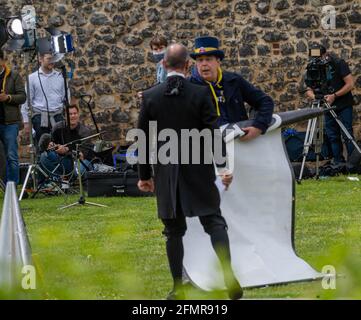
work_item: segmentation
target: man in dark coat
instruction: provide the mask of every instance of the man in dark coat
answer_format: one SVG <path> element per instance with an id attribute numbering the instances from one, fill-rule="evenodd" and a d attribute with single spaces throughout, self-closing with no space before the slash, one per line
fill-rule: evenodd
<path id="1" fill-rule="evenodd" d="M 218 116 L 218 124 L 221 126 L 225 124 L 238 122 L 249 118 L 244 103 L 247 102 L 253 109 L 257 113 L 252 125 L 242 129 L 246 134 L 240 139 L 244 141 L 255 138 L 266 131 L 271 121 L 274 105 L 272 99 L 262 91 L 254 86 L 237 73 L 224 71 L 221 68 L 221 62 L 224 57 L 224 52 L 219 49 L 219 42 L 217 38 L 208 36 L 206 37 L 200 37 L 195 40 L 195 49 L 191 57 L 196 60 L 196 64 L 192 71 L 191 82 L 208 87 L 214 102 Z"/>
<path id="2" fill-rule="evenodd" d="M 205 141 L 196 152 L 202 150 L 199 164 L 194 163 L 192 152 L 189 156 L 190 162 L 185 164 L 180 161 L 187 152 L 182 149 L 177 155 L 175 162 L 166 163 L 156 162 L 154 166 L 154 183 L 148 155 L 145 162 L 139 164 L 139 177 L 138 188 L 143 191 L 155 191 L 157 196 L 158 214 L 165 227 L 163 232 L 167 239 L 166 246 L 167 254 L 174 283 L 174 287 L 168 296 L 169 299 L 176 299 L 185 298 L 182 289 L 182 273 L 184 252 L 182 239 L 186 231 L 186 217 L 198 216 L 205 230 L 210 236 L 212 244 L 222 264 L 226 286 L 230 299 L 238 299 L 242 297 L 243 292 L 231 269 L 229 242 L 227 231 L 227 225 L 220 212 L 220 195 L 215 183 L 216 178 L 213 161 L 207 163 L 207 157 L 212 152 L 212 148 L 204 148 Z M 200 87 L 189 82 L 185 78 L 189 60 L 186 48 L 178 43 L 167 48 L 164 60 L 164 64 L 167 70 L 167 81 L 144 92 L 138 127 L 146 134 L 146 154 L 149 154 L 150 145 L 149 140 L 150 121 L 156 121 L 157 127 L 157 135 L 165 129 L 172 130 L 176 135 L 176 143 L 170 144 L 173 149 L 169 152 L 178 151 L 182 142 L 181 135 L 182 130 L 199 130 L 208 129 L 212 134 L 212 141 L 218 132 L 216 122 L 217 116 L 207 88 Z M 220 168 L 219 172 L 226 189 L 232 180 L 232 174 L 224 167 L 225 163 L 218 159 L 214 159 Z M 171 139 L 167 142 L 159 143 L 157 150 L 159 156 L 161 150 Z M 189 150 L 193 150 L 194 140 L 189 142 Z M 224 150 L 224 141 L 221 149 Z"/>
<path id="3" fill-rule="evenodd" d="M 22 119 L 20 111 L 20 105 L 25 102 L 26 96 L 24 84 L 19 74 L 9 68 L 6 64 L 4 52 L 0 49 L 0 139 L 4 146 L 7 163 L 7 181 L 13 181 L 18 184 L 19 180 L 19 171 L 18 148 L 18 144 L 17 139 L 19 130 L 22 128 Z"/>

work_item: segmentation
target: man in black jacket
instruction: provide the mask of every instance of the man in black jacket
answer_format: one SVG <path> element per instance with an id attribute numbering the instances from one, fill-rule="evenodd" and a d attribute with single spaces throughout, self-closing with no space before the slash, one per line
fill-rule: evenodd
<path id="1" fill-rule="evenodd" d="M 20 111 L 20 105 L 26 101 L 26 95 L 24 85 L 20 76 L 6 65 L 4 53 L 1 49 L 0 52 L 0 138 L 4 146 L 7 163 L 7 181 L 13 181 L 18 184 L 19 180 L 18 144 L 17 140 L 19 129 L 21 129 L 22 123 L 22 119 Z"/>
<path id="2" fill-rule="evenodd" d="M 324 97 L 328 104 L 336 107 L 335 114 L 336 112 L 338 118 L 345 127 L 349 134 L 353 137 L 353 129 L 352 125 L 353 115 L 353 97 L 351 91 L 354 86 L 354 80 L 346 60 L 340 59 L 328 52 L 324 46 L 315 44 L 317 45 L 312 46 L 316 49 L 320 49 L 323 61 L 328 62 L 328 66 L 329 88 L 330 91 Z M 346 162 L 343 154 L 343 149 L 342 138 L 344 141 L 348 157 L 352 154 L 354 147 L 351 140 L 349 140 L 340 127 L 331 113 L 327 112 L 325 115 L 325 127 L 328 139 L 330 140 L 333 156 L 333 162 L 336 166 Z M 315 93 L 312 88 L 307 88 L 306 95 L 311 100 L 315 99 Z"/>
<path id="3" fill-rule="evenodd" d="M 45 133 L 41 136 L 39 143 L 39 148 L 42 153 L 40 159 L 41 164 L 50 172 L 61 175 L 64 174 L 69 174 L 73 169 L 73 159 L 70 152 L 75 149 L 75 145 L 70 145 L 66 146 L 67 143 L 73 142 L 91 135 L 91 130 L 80 122 L 80 115 L 78 106 L 74 104 L 69 107 L 69 116 L 70 122 L 69 127 L 65 126 L 64 121 L 58 122 L 52 130 L 52 135 Z M 81 172 L 91 168 L 91 161 L 94 156 L 91 150 L 92 146 L 90 143 L 85 141 L 80 147 Z M 52 151 L 48 151 L 49 147 Z"/>
<path id="4" fill-rule="evenodd" d="M 167 254 L 174 283 L 174 287 L 167 299 L 180 299 L 185 297 L 182 288 L 182 275 L 184 248 L 182 239 L 186 231 L 186 217 L 198 216 L 205 230 L 210 236 L 212 244 L 222 264 L 226 286 L 230 299 L 238 299 L 242 297 L 243 292 L 231 269 L 229 242 L 227 231 L 227 224 L 221 214 L 220 205 L 220 195 L 215 183 L 216 178 L 213 161 L 207 163 L 206 158 L 212 152 L 212 148 L 204 148 L 206 143 L 202 144 L 198 150 L 192 150 L 195 143 L 192 139 L 186 151 L 181 148 L 175 162 L 166 163 L 156 162 L 154 166 L 154 183 L 148 155 L 145 162 L 139 164 L 139 177 L 138 188 L 143 191 L 155 191 L 157 196 L 158 214 L 165 227 L 163 232 L 167 239 L 166 246 Z M 155 120 L 157 127 L 157 134 L 166 129 L 176 133 L 177 139 L 176 143 L 170 146 L 178 150 L 182 143 L 181 134 L 183 130 L 198 130 L 208 129 L 212 134 L 213 139 L 219 131 L 216 123 L 217 117 L 208 89 L 200 87 L 189 82 L 185 78 L 189 60 L 186 48 L 178 43 L 168 48 L 163 62 L 168 72 L 166 82 L 158 85 L 144 92 L 141 111 L 139 117 L 138 128 L 146 135 L 146 154 L 149 154 L 149 136 L 150 122 Z M 232 180 L 232 175 L 217 158 L 221 168 L 219 172 L 226 189 Z M 169 141 L 158 141 L 157 156 Z M 187 156 L 193 161 L 183 164 L 181 160 L 189 150 L 194 151 Z M 192 160 L 195 152 L 200 152 L 200 160 L 198 164 Z M 224 151 L 224 141 L 222 145 Z"/>

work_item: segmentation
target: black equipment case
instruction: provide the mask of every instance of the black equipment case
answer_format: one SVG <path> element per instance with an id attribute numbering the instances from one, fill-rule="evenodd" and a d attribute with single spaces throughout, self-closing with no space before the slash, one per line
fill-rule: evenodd
<path id="1" fill-rule="evenodd" d="M 127 170 L 123 172 L 100 173 L 98 172 L 87 172 L 87 187 L 88 197 L 117 196 L 132 196 L 136 197 L 143 196 L 152 196 L 155 194 L 148 192 L 143 192 L 139 190 L 137 186 L 138 180 L 138 173 L 133 170 Z"/>

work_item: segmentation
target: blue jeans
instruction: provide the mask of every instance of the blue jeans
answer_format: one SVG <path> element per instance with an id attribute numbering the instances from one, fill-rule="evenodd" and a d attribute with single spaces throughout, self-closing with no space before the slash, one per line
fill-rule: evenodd
<path id="1" fill-rule="evenodd" d="M 43 167 L 49 172 L 51 172 L 56 175 L 68 175 L 73 170 L 74 166 L 73 159 L 69 156 L 62 156 L 58 155 L 54 150 L 49 152 L 43 152 L 40 157 L 40 162 Z M 88 169 L 92 171 L 92 166 L 89 160 L 85 159 L 81 161 L 80 169 L 82 174 Z"/>
<path id="2" fill-rule="evenodd" d="M 32 124 L 34 129 L 36 133 L 36 141 L 39 142 L 41 135 L 45 133 L 50 133 L 50 127 L 41 127 L 41 115 L 34 115 L 32 119 Z M 64 120 L 62 115 L 60 114 L 58 114 L 54 116 L 54 118 L 55 122 L 59 122 Z"/>
<path id="3" fill-rule="evenodd" d="M 73 169 L 73 165 L 71 157 L 63 156 L 58 155 L 55 151 L 50 151 L 48 152 L 43 152 L 40 157 L 40 162 L 43 167 L 49 172 L 56 175 L 66 175 L 70 173 Z"/>
<path id="4" fill-rule="evenodd" d="M 0 125 L 0 138 L 4 146 L 5 153 L 7 162 L 6 171 L 6 181 L 12 181 L 18 184 L 19 180 L 19 171 L 18 148 L 18 144 L 17 140 L 19 129 L 18 124 L 13 124 L 9 125 Z"/>
<path id="5" fill-rule="evenodd" d="M 325 113 L 325 129 L 331 145 L 334 160 L 335 164 L 345 161 L 343 154 L 343 146 L 341 138 L 341 135 L 346 147 L 348 156 L 350 156 L 354 148 L 352 143 L 346 136 L 334 118 L 330 113 Z M 340 111 L 335 110 L 336 113 L 339 119 L 345 127 L 350 135 L 353 137 L 353 130 L 352 126 L 353 112 L 352 106 L 350 106 Z"/>

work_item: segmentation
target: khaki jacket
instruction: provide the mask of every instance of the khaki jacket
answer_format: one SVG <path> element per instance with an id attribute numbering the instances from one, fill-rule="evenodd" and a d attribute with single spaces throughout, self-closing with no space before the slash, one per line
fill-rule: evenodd
<path id="1" fill-rule="evenodd" d="M 26 94 L 23 82 L 19 74 L 11 70 L 9 67 L 5 66 L 5 75 L 2 87 L 0 88 L 2 92 L 11 96 L 10 101 L 3 103 L 4 107 L 5 123 L 6 125 L 13 124 L 19 124 L 21 130 L 23 125 L 22 120 L 20 109 L 21 104 L 25 103 L 26 99 Z"/>

